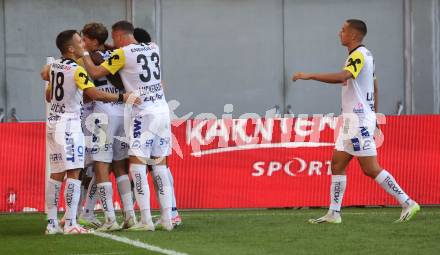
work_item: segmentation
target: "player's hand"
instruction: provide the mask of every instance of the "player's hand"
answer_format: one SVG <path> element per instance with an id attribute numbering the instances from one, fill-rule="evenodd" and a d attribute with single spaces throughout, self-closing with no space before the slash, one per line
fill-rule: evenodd
<path id="1" fill-rule="evenodd" d="M 311 78 L 310 74 L 302 72 L 298 72 L 294 74 L 292 78 L 292 82 L 293 80 L 294 82 L 298 80 L 309 80 Z"/>
<path id="2" fill-rule="evenodd" d="M 46 64 L 42 69 L 40 72 L 40 75 L 43 80 L 48 81 L 50 80 L 50 74 L 49 76 L 50 70 L 50 65 L 48 65 Z"/>
<path id="3" fill-rule="evenodd" d="M 125 103 L 137 105 L 140 105 L 142 102 L 141 98 L 133 93 L 124 93 L 123 96 L 123 102 Z"/>

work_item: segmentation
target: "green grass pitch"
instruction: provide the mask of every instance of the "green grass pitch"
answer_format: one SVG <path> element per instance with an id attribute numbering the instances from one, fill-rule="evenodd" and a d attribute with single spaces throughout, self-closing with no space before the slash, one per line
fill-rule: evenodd
<path id="1" fill-rule="evenodd" d="M 310 218 L 323 215 L 326 209 L 308 209 L 296 210 L 290 209 L 256 210 L 187 211 L 182 211 L 183 225 L 178 227 L 174 231 L 136 232 L 118 231 L 110 234 L 138 241 L 165 249 L 188 254 L 216 254 L 223 255 L 260 254 L 401 254 L 440 254 L 440 207 L 424 207 L 411 222 L 396 224 L 392 222 L 400 215 L 400 208 L 344 208 L 343 213 L 343 223 L 339 225 L 312 225 L 305 222 Z M 0 214 L 0 254 L 27 254 L 88 255 L 145 254 L 161 254 L 108 239 L 92 235 L 68 236 L 59 235 L 51 236 L 44 235 L 45 224 L 45 214 Z"/>

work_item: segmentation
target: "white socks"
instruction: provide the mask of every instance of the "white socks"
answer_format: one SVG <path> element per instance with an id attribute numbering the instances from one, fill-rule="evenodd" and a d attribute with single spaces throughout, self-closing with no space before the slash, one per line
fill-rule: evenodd
<path id="1" fill-rule="evenodd" d="M 162 220 L 171 220 L 172 198 L 172 190 L 167 168 L 165 165 L 155 165 L 151 167 L 153 168 L 152 173 L 155 184 L 156 182 L 157 188 L 156 192 L 158 195 L 159 201 L 161 208 L 161 214 Z"/>
<path id="2" fill-rule="evenodd" d="M 95 214 L 94 213 L 95 204 L 96 204 L 98 198 L 96 181 L 96 177 L 94 176 L 93 175 L 92 179 L 89 184 L 87 193 L 84 206 L 83 216 L 87 218 L 88 217 L 90 217 Z"/>
<path id="3" fill-rule="evenodd" d="M 384 169 L 376 176 L 375 180 L 382 188 L 386 190 L 386 192 L 394 197 L 402 206 L 402 207 L 406 207 L 410 205 L 410 201 L 411 201 L 409 197 L 398 184 L 392 175 Z"/>
<path id="4" fill-rule="evenodd" d="M 58 224 L 57 213 L 59 198 L 61 186 L 62 183 L 52 179 L 49 179 L 47 183 L 46 193 L 45 196 L 47 211 L 47 218 L 49 222 L 56 226 Z"/>
<path id="5" fill-rule="evenodd" d="M 125 214 L 126 219 L 130 218 L 131 217 L 135 217 L 133 201 L 131 189 L 131 183 L 129 179 L 128 175 L 122 175 L 118 177 L 117 176 L 116 180 L 119 193 L 123 206 L 123 207 Z"/>
<path id="6" fill-rule="evenodd" d="M 102 207 L 103 207 L 107 223 L 108 222 L 114 222 L 116 219 L 113 203 L 113 196 L 112 183 L 110 182 L 104 182 L 102 183 L 98 183 L 97 186 L 98 191 L 100 198 Z"/>
<path id="7" fill-rule="evenodd" d="M 329 209 L 338 213 L 340 214 L 343 197 L 346 187 L 346 179 L 347 181 L 346 175 L 332 175 L 331 180 L 330 201 L 330 205 Z"/>
<path id="8" fill-rule="evenodd" d="M 69 178 L 68 178 L 66 182 L 65 192 L 64 193 L 65 197 L 66 209 L 64 219 L 65 217 L 65 227 L 68 226 L 72 226 L 76 225 L 76 219 L 77 209 L 79 201 L 80 195 L 80 191 L 81 181 Z"/>
<path id="9" fill-rule="evenodd" d="M 132 177 L 133 181 L 135 185 L 134 189 L 136 200 L 140 209 L 141 213 L 141 223 L 146 224 L 151 224 L 152 222 L 150 207 L 150 192 L 148 182 L 147 183 L 146 165 L 138 164 L 130 164 L 130 173 Z"/>
<path id="10" fill-rule="evenodd" d="M 179 215 L 177 210 L 176 199 L 174 189 L 174 180 L 171 172 L 169 167 L 167 167 L 168 176 L 170 183 L 171 187 L 172 203 L 172 208 L 171 217 L 173 218 Z"/>

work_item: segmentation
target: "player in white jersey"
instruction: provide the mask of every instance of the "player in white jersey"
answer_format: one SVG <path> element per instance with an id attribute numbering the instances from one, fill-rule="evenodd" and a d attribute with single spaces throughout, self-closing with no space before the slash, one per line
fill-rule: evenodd
<path id="1" fill-rule="evenodd" d="M 64 232 L 64 234 L 82 234 L 88 232 L 76 223 L 76 217 L 81 181 L 78 180 L 80 171 L 84 166 L 84 136 L 81 127 L 81 111 L 83 100 L 83 92 L 93 100 L 108 101 L 127 101 L 129 94 L 112 94 L 103 92 L 95 88 L 84 69 L 75 62 L 83 51 L 81 38 L 75 30 L 67 30 L 62 32 L 57 36 L 56 43 L 63 57 L 58 59 L 51 64 L 45 76 L 51 82 L 45 98 L 50 98 L 50 110 L 47 122 L 47 139 L 51 173 L 46 192 L 46 200 L 48 224 L 46 230 L 46 234 L 54 234 Z M 61 184 L 65 176 L 67 176 L 65 192 L 66 211 L 64 216 L 66 223 L 62 232 L 58 225 L 57 210 Z"/>
<path id="2" fill-rule="evenodd" d="M 170 169 L 167 165 L 167 170 L 171 185 L 172 193 L 172 204 L 171 219 L 174 226 L 177 226 L 182 224 L 182 219 L 178 212 L 175 193 L 174 184 L 174 179 Z M 148 44 L 152 42 L 150 34 L 145 30 L 141 28 L 135 28 L 134 31 L 133 35 L 137 42 L 141 43 Z M 158 184 L 155 180 L 154 178 L 154 182 L 155 188 L 157 191 Z"/>
<path id="3" fill-rule="evenodd" d="M 106 216 L 106 222 L 97 230 L 104 231 L 118 230 L 119 226 L 116 221 L 113 205 L 113 194 L 112 185 L 109 178 L 110 164 L 115 174 L 119 192 L 123 204 L 125 219 L 122 228 L 128 228 L 132 226 L 136 223 L 136 218 L 134 213 L 132 193 L 131 192 L 131 183 L 127 174 L 126 160 L 128 157 L 128 144 L 117 137 L 126 137 L 124 127 L 124 104 L 117 102 L 105 103 L 107 102 L 95 102 L 93 117 L 89 121 L 91 121 L 94 129 L 93 134 L 94 146 L 92 152 L 98 190 Z M 99 23 L 89 23 L 84 26 L 82 32 L 85 49 L 93 53 L 93 59 L 95 64 L 99 64 L 110 57 L 111 53 L 104 44 L 108 36 L 107 30 L 103 24 Z M 99 90 L 117 94 L 125 90 L 119 75 L 115 74 L 100 78 L 94 80 L 95 85 Z M 90 214 L 91 218 L 86 215 L 82 215 L 85 221 L 93 220 L 93 214 Z"/>
<path id="4" fill-rule="evenodd" d="M 113 52 L 111 57 L 99 66 L 93 64 L 88 52 L 84 52 L 84 63 L 91 76 L 96 79 L 109 74 L 119 73 L 123 82 L 126 91 L 136 93 L 142 99 L 143 103 L 132 108 L 131 116 L 126 116 L 129 120 L 129 154 L 130 170 L 135 186 L 135 196 L 141 212 L 141 221 L 129 229 L 134 230 L 148 230 L 153 231 L 155 228 L 151 219 L 150 202 L 150 192 L 147 181 L 146 164 L 153 164 L 150 159 L 154 159 L 152 174 L 158 183 L 159 202 L 161 206 L 161 225 L 168 230 L 172 230 L 173 226 L 171 222 L 171 184 L 167 173 L 166 158 L 171 152 L 171 126 L 168 106 L 163 91 L 161 82 L 159 47 L 155 44 L 138 44 L 133 35 L 134 28 L 132 24 L 126 21 L 119 21 L 112 26 L 112 35 L 114 46 L 119 48 Z"/>
<path id="5" fill-rule="evenodd" d="M 293 81 L 300 80 L 314 80 L 334 84 L 342 84 L 342 111 L 343 125 L 337 138 L 332 160 L 332 177 L 330 193 L 330 207 L 328 213 L 321 218 L 308 220 L 312 223 L 342 223 L 340 214 L 343 196 L 346 188 L 346 168 L 353 157 L 357 157 L 364 174 L 375 180 L 380 186 L 400 203 L 403 209 L 400 218 L 395 222 L 404 222 L 409 220 L 420 210 L 420 206 L 405 193 L 391 174 L 380 166 L 377 160 L 376 145 L 373 137 L 376 128 L 377 94 L 377 81 L 375 75 L 373 55 L 362 43 L 367 31 L 366 25 L 362 20 L 350 19 L 344 23 L 339 35 L 342 45 L 347 48 L 349 55 L 341 72 L 335 73 L 297 73 L 292 77 Z"/>

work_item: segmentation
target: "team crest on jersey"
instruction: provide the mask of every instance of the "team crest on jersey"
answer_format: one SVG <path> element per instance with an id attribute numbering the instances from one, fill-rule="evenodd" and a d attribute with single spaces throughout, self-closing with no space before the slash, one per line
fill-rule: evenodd
<path id="1" fill-rule="evenodd" d="M 364 113 L 364 109 L 363 104 L 359 102 L 359 104 L 358 102 L 354 108 L 353 107 L 353 112 L 357 114 L 361 114 Z"/>

